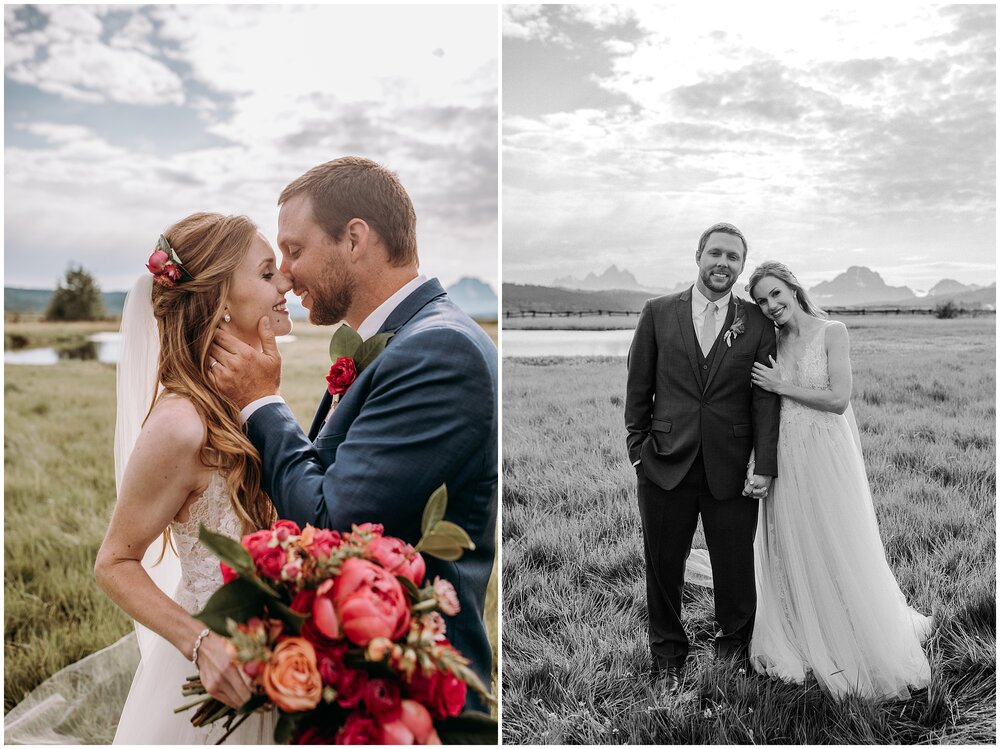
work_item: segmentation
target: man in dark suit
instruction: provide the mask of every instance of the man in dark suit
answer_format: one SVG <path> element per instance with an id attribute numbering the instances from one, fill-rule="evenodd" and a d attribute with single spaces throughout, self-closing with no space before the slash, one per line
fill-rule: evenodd
<path id="1" fill-rule="evenodd" d="M 776 450 L 779 418 L 779 398 L 751 385 L 751 370 L 755 361 L 767 364 L 776 353 L 774 326 L 754 305 L 735 298 L 730 291 L 745 266 L 747 247 L 744 236 L 731 224 L 716 224 L 702 234 L 695 257 L 700 272 L 694 286 L 684 292 L 648 300 L 641 313 L 629 354 L 625 414 L 629 458 L 635 467 L 645 553 L 650 645 L 654 675 L 665 675 L 668 692 L 678 690 L 689 643 L 681 622 L 681 599 L 685 566 L 700 513 L 712 564 L 717 624 L 721 629 L 714 642 L 718 656 L 745 658 L 756 609 L 753 546 L 759 503 L 777 472 Z M 753 479 L 746 479 L 751 450 L 756 451 Z"/>
<path id="2" fill-rule="evenodd" d="M 418 275 L 414 209 L 396 175 L 366 158 L 346 157 L 316 167 L 286 187 L 280 197 L 278 244 L 282 255 L 281 272 L 288 276 L 314 324 L 329 325 L 344 320 L 366 340 L 381 332 L 394 332 L 386 347 L 350 386 L 331 413 L 331 394 L 325 393 L 307 438 L 278 393 L 281 361 L 269 330 L 260 329 L 265 351 L 257 352 L 221 330 L 217 336 L 211 375 L 219 388 L 242 408 L 250 439 L 262 455 L 262 482 L 281 518 L 344 531 L 365 521 L 384 524 L 385 532 L 414 544 L 420 539 L 422 513 L 429 497 L 440 484 L 448 485 L 447 519 L 466 529 L 476 546 L 456 562 L 427 557 L 427 579 L 438 575 L 454 584 L 462 610 L 447 621 L 449 639 L 468 659 L 484 684 L 490 685 L 492 653 L 482 616 L 487 586 L 494 562 L 497 482 L 497 349 L 480 327 L 450 300 L 438 281 Z M 317 370 L 317 390 L 324 381 L 325 371 Z M 468 705 L 481 708 L 470 689 Z"/>

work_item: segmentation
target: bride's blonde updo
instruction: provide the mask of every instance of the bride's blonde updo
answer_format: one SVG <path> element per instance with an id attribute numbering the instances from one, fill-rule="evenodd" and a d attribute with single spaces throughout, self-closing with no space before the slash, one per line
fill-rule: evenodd
<path id="1" fill-rule="evenodd" d="M 824 318 L 828 317 L 827 313 L 814 303 L 813 303 L 805 289 L 791 271 L 785 264 L 775 261 L 764 261 L 755 268 L 748 281 L 745 288 L 753 298 L 753 288 L 765 277 L 773 277 L 783 282 L 794 292 L 800 308 L 808 314 L 815 317 Z"/>
<path id="2" fill-rule="evenodd" d="M 247 217 L 203 212 L 193 214 L 175 223 L 163 235 L 180 260 L 188 277 L 171 287 L 154 283 L 151 296 L 153 313 L 158 323 L 160 342 L 158 377 L 163 389 L 158 398 L 171 394 L 187 398 L 203 418 L 208 433 L 200 455 L 202 463 L 225 474 L 232 505 L 246 533 L 269 526 L 277 517 L 267 494 L 261 488 L 261 462 L 259 453 L 241 429 L 239 408 L 208 385 L 209 352 L 216 329 L 222 321 L 233 273 L 245 258 L 258 232 L 257 226 Z"/>

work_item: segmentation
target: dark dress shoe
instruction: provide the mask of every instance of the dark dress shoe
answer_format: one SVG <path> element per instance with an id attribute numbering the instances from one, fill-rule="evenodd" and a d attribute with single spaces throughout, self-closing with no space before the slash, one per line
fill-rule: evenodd
<path id="1" fill-rule="evenodd" d="M 680 690 L 681 682 L 683 675 L 683 668 L 680 666 L 668 666 L 664 672 L 663 683 L 665 690 L 668 695 L 674 695 Z"/>

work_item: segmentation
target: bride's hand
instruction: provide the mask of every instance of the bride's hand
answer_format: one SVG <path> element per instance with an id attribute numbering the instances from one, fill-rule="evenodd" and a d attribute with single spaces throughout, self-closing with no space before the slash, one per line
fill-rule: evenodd
<path id="1" fill-rule="evenodd" d="M 769 356 L 770 367 L 758 362 L 754 363 L 751 375 L 752 384 L 757 386 L 772 393 L 781 394 L 785 384 L 778 369 L 777 364 L 773 357 Z"/>
<path id="2" fill-rule="evenodd" d="M 202 683 L 208 693 L 230 707 L 239 708 L 252 697 L 249 678 L 233 664 L 224 640 L 214 633 L 210 633 L 202 642 L 198 655 L 198 668 Z"/>

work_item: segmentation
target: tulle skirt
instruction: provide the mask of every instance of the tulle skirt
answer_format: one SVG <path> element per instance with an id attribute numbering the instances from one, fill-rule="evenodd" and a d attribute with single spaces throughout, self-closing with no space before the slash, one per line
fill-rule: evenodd
<path id="1" fill-rule="evenodd" d="M 927 686 L 931 671 L 920 643 L 930 634 L 931 620 L 909 607 L 885 558 L 855 425 L 850 412 L 845 416 L 804 409 L 787 409 L 784 402 L 778 447 L 778 477 L 774 480 L 769 498 L 761 502 L 755 549 L 755 570 L 758 592 L 757 612 L 751 644 L 751 660 L 756 670 L 782 680 L 803 683 L 809 675 L 836 698 L 851 694 L 877 699 L 907 698 L 910 688 Z"/>
<path id="2" fill-rule="evenodd" d="M 181 688 L 188 677 L 197 673 L 193 664 L 166 640 L 158 637 L 147 654 L 140 662 L 123 708 L 114 740 L 114 744 L 214 744 L 226 733 L 221 720 L 210 726 L 195 728 L 189 721 L 196 708 L 175 714 L 174 709 L 196 697 L 186 698 L 181 695 Z M 273 744 L 277 713 L 273 710 L 266 713 L 255 713 L 248 718 L 226 739 L 225 744 Z"/>

